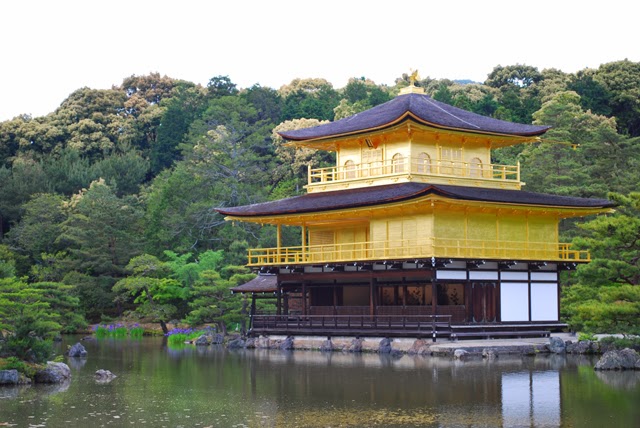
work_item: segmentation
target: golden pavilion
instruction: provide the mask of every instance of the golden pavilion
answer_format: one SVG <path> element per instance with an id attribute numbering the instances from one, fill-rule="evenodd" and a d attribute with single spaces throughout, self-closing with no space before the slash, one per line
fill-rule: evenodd
<path id="1" fill-rule="evenodd" d="M 390 101 L 344 119 L 310 128 L 284 132 L 280 135 L 295 146 L 335 152 L 337 165 L 326 168 L 309 168 L 306 195 L 240 207 L 216 209 L 229 220 L 274 225 L 278 232 L 277 247 L 249 249 L 248 265 L 261 272 L 257 279 L 234 289 L 238 292 L 275 293 L 278 309 L 276 315 L 252 315 L 252 334 L 279 334 L 434 337 L 447 336 L 544 335 L 567 326 L 559 321 L 559 272 L 590 261 L 589 252 L 572 249 L 570 244 L 559 242 L 559 222 L 563 219 L 607 212 L 614 206 L 610 201 L 535 193 L 521 190 L 520 165 L 491 164 L 491 149 L 537 142 L 550 127 L 513 123 L 486 117 L 439 102 L 424 94 L 421 88 L 411 85 Z M 281 228 L 293 226 L 301 228 L 301 246 L 287 247 L 281 246 Z"/>

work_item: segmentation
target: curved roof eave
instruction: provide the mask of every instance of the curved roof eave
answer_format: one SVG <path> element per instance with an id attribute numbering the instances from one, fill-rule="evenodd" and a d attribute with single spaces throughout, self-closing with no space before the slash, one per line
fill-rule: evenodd
<path id="1" fill-rule="evenodd" d="M 415 183 L 403 183 L 388 185 L 308 194 L 280 200 L 245 206 L 229 208 L 219 208 L 215 210 L 224 215 L 239 218 L 261 217 L 265 216 L 301 214 L 388 204 L 412 199 L 431 194 L 435 194 L 452 199 L 481 202 L 530 206 L 584 209 L 604 209 L 612 207 L 616 204 L 608 200 L 571 197 L 545 194 L 516 190 L 481 188 L 447 185 L 439 185 Z"/>
<path id="2" fill-rule="evenodd" d="M 410 118 L 420 124 L 437 128 L 459 131 L 504 136 L 535 137 L 543 134 L 551 127 L 538 125 L 528 125 L 504 121 L 484 116 L 464 110 L 436 101 L 425 95 L 415 94 L 408 94 L 399 96 L 388 102 L 340 120 L 310 128 L 306 128 L 278 133 L 284 138 L 291 141 L 309 141 L 353 135 L 387 128 Z"/>

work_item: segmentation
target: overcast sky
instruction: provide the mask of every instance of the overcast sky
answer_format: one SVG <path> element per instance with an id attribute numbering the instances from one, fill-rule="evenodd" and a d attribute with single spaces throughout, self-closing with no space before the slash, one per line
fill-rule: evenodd
<path id="1" fill-rule="evenodd" d="M 640 5 L 631 0 L 588 1 L 558 0 L 540 0 L 525 2 L 486 0 L 395 1 L 361 0 L 280 0 L 169 1 L 161 0 L 3 0 L 0 9 L 0 121 L 25 113 L 40 116 L 51 112 L 72 92 L 80 87 L 105 88 L 120 84 L 125 77 L 153 72 L 203 84 L 213 76 L 228 75 L 241 89 L 257 83 L 277 89 L 297 77 L 324 77 L 337 88 L 343 87 L 349 78 L 365 76 L 380 84 L 393 84 L 396 77 L 417 68 L 422 77 L 483 80 L 496 65 L 528 64 L 539 69 L 554 68 L 570 72 L 625 58 L 640 62 L 640 37 L 637 30 Z"/>

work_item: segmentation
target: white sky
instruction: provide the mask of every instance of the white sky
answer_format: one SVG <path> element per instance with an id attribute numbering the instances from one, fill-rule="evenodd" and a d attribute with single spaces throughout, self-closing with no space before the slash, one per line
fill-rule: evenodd
<path id="1" fill-rule="evenodd" d="M 390 1 L 386 0 L 216 0 L 4 0 L 0 4 L 0 122 L 26 112 L 38 117 L 53 111 L 72 92 L 80 87 L 105 88 L 120 84 L 125 77 L 153 72 L 203 84 L 216 75 L 228 75 L 241 89 L 257 83 L 276 89 L 297 77 L 324 77 L 337 88 L 343 87 L 349 78 L 365 76 L 380 84 L 391 84 L 404 72 L 418 68 L 421 77 L 484 80 L 496 65 L 528 64 L 539 69 L 556 68 L 570 72 L 625 58 L 640 62 L 640 36 L 637 31 L 640 3 L 630 0 L 589 1 L 585 0 L 540 0 L 524 2 L 489 0 Z"/>

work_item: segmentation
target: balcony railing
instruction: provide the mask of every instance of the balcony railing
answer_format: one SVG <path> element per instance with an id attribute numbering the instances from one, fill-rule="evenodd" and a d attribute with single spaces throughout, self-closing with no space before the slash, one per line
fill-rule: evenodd
<path id="1" fill-rule="evenodd" d="M 520 183 L 520 164 L 514 166 L 456 161 L 438 160 L 434 161 L 407 157 L 376 162 L 323 168 L 308 168 L 308 185 L 343 181 L 409 174 L 428 177 L 447 177 Z"/>
<path id="2" fill-rule="evenodd" d="M 571 249 L 571 244 L 559 243 L 483 240 L 433 238 L 420 240 L 414 239 L 382 241 L 374 241 L 340 244 L 299 246 L 294 247 L 248 249 L 248 266 L 274 266 L 310 264 L 340 263 L 366 261 L 423 259 L 432 257 L 445 258 L 464 258 L 506 260 L 532 260 L 578 262 L 590 262 L 590 255 L 588 251 Z"/>

